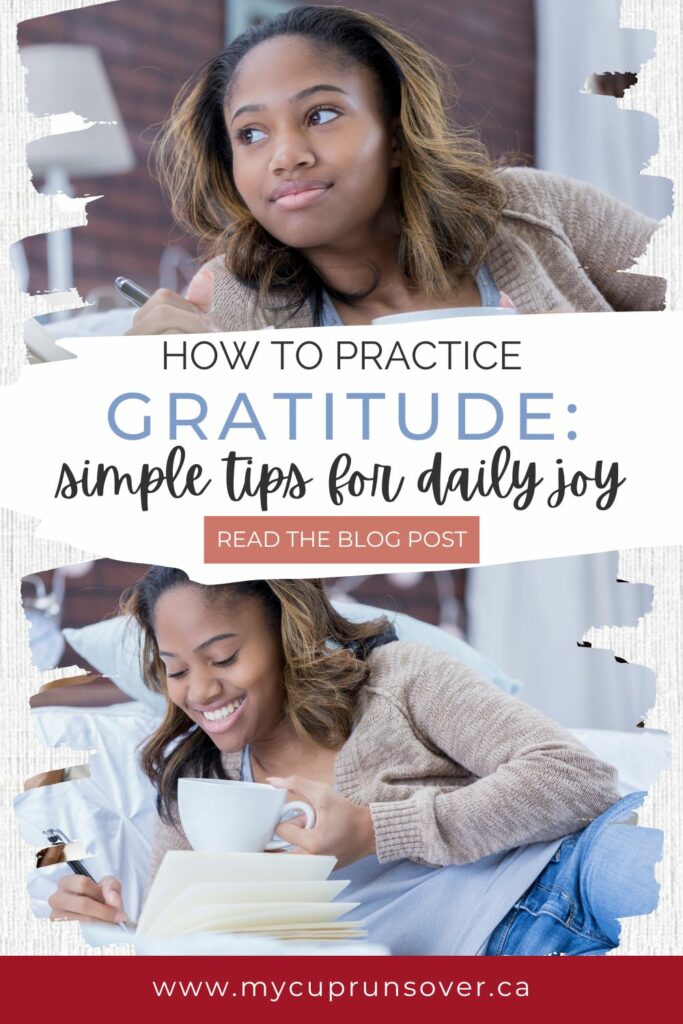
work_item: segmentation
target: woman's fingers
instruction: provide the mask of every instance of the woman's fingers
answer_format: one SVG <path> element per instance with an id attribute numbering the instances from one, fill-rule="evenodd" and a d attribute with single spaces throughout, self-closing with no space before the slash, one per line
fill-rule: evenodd
<path id="1" fill-rule="evenodd" d="M 120 882 L 111 876 L 104 877 L 102 885 L 85 876 L 72 874 L 61 878 L 57 888 L 48 901 L 52 911 L 52 920 L 63 919 L 94 920 L 102 922 L 117 923 L 127 920 L 127 916 L 122 903 Z"/>
<path id="2" fill-rule="evenodd" d="M 204 308 L 167 289 L 159 289 L 150 298 L 135 314 L 132 325 L 127 334 L 134 335 L 177 333 L 189 334 L 210 332 L 216 330 L 208 317 L 208 310 L 212 301 L 213 288 L 212 279 L 209 287 L 205 279 L 198 283 L 195 290 L 197 297 L 202 304 L 209 302 L 208 307 Z M 207 270 L 206 275 L 213 277 Z"/>
<path id="3" fill-rule="evenodd" d="M 278 831 L 283 825 L 292 826 L 297 830 L 297 834 L 306 829 L 306 816 L 302 814 L 298 814 L 298 815 L 286 818 L 279 822 L 274 831 L 276 835 L 282 838 L 287 838 Z"/>
<path id="4" fill-rule="evenodd" d="M 51 898 L 49 902 L 52 909 L 52 919 L 62 918 L 95 920 L 108 923 L 118 923 L 126 920 L 125 912 L 116 909 L 91 897 L 74 894 L 64 894 L 63 898 L 55 900 Z"/>
<path id="5" fill-rule="evenodd" d="M 103 896 L 106 903 L 118 911 L 123 911 L 123 904 L 121 882 L 113 876 L 106 876 L 100 880 L 100 885 Z"/>
<path id="6" fill-rule="evenodd" d="M 313 806 L 317 810 L 327 802 L 331 793 L 331 787 L 324 783 L 296 775 L 288 777 L 270 777 L 265 781 L 277 788 L 285 788 L 290 792 L 307 799 Z"/>
<path id="7" fill-rule="evenodd" d="M 135 315 L 134 319 L 138 319 L 144 316 L 144 311 L 148 311 L 157 306 L 162 306 L 177 309 L 196 314 L 203 311 L 188 298 L 185 298 L 178 293 L 166 288 L 162 288 L 156 290 L 144 304 L 138 310 Z"/>
<path id="8" fill-rule="evenodd" d="M 190 283 L 187 292 L 187 300 L 203 312 L 209 313 L 213 305 L 214 287 L 214 276 L 212 272 L 205 268 L 201 268 L 195 275 Z"/>
<path id="9" fill-rule="evenodd" d="M 132 335 L 168 334 L 172 333 L 193 334 L 213 332 L 213 328 L 208 318 L 196 310 L 188 310 L 168 303 L 157 303 L 138 318 L 135 319 L 127 334 Z"/>
<path id="10" fill-rule="evenodd" d="M 104 903 L 104 898 L 101 886 L 91 878 L 83 875 L 69 874 L 61 878 L 56 892 L 71 895 L 77 895 L 97 900 Z"/>
<path id="11" fill-rule="evenodd" d="M 319 842 L 319 837 L 314 829 L 306 829 L 296 825 L 289 821 L 279 823 L 275 830 L 276 835 L 305 852 L 316 854 Z"/>

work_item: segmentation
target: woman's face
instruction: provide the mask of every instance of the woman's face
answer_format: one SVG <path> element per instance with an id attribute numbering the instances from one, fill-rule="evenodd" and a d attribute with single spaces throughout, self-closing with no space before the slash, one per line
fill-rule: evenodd
<path id="1" fill-rule="evenodd" d="M 167 590 L 157 601 L 154 612 L 154 631 L 160 654 L 166 669 L 167 687 L 170 700 L 203 729 L 221 750 L 234 752 L 254 741 L 269 736 L 283 721 L 282 652 L 279 637 L 269 621 L 262 603 L 258 598 L 237 599 L 227 607 L 207 602 L 198 586 L 188 585 Z"/>
<path id="2" fill-rule="evenodd" d="M 354 61 L 340 62 L 333 51 L 317 51 L 306 38 L 291 36 L 269 40 L 255 47 L 241 61 L 224 111 L 232 148 L 234 183 L 253 216 L 271 235 L 287 245 L 304 251 L 362 244 L 388 211 L 393 212 L 392 186 L 393 170 L 400 162 L 395 135 L 383 115 L 378 84 L 372 72 Z"/>

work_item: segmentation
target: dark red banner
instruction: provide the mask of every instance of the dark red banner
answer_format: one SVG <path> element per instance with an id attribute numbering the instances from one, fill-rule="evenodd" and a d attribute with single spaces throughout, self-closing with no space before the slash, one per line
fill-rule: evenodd
<path id="1" fill-rule="evenodd" d="M 207 1021 L 344 1021 L 348 1024 L 385 1019 L 412 1019 L 418 1022 L 490 1021 L 556 1024 L 601 1020 L 636 1022 L 669 1012 L 678 1005 L 678 987 L 683 957 L 578 957 L 520 958 L 436 957 L 412 958 L 366 957 L 152 957 L 94 956 L 90 957 L 6 957 L 1 960 L 4 1019 L 10 1021 L 86 1020 L 104 1024 L 141 1020 L 170 1022 Z"/>

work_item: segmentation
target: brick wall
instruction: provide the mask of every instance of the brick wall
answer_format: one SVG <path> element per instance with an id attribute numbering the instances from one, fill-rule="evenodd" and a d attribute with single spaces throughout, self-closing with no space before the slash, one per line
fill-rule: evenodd
<path id="1" fill-rule="evenodd" d="M 456 89 L 455 117 L 462 125 L 476 125 L 489 149 L 497 157 L 509 153 L 522 154 L 532 160 L 534 151 L 535 61 L 534 0 L 388 0 L 366 0 L 363 4 L 352 5 L 369 13 L 385 17 L 439 57 L 451 71 Z M 317 0 L 322 4 L 333 5 L 336 0 Z"/>
<path id="2" fill-rule="evenodd" d="M 170 216 L 147 167 L 153 128 L 166 116 L 178 88 L 200 66 L 223 46 L 224 0 L 121 0 L 22 23 L 19 29 L 19 45 L 53 42 L 78 43 L 99 46 L 136 156 L 137 165 L 132 172 L 110 178 L 80 179 L 75 183 L 77 194 L 105 195 L 88 207 L 89 225 L 73 231 L 74 260 L 76 284 L 83 296 L 92 288 L 109 283 L 121 273 L 152 289 L 157 285 L 159 256 L 170 243 L 183 239 Z M 32 271 L 30 287 L 33 292 L 47 287 L 44 237 L 26 241 Z M 183 240 L 194 252 L 194 242 Z"/>
<path id="3" fill-rule="evenodd" d="M 76 181 L 77 194 L 106 195 L 89 206 L 89 226 L 73 231 L 75 282 L 82 295 L 124 273 L 151 289 L 157 285 L 159 255 L 172 242 L 181 241 L 194 252 L 194 244 L 176 229 L 146 167 L 154 125 L 164 118 L 181 83 L 223 45 L 224 0 L 120 0 L 20 24 L 19 45 L 52 42 L 81 43 L 100 47 L 138 161 L 135 170 L 123 176 Z M 461 123 L 478 125 L 485 142 L 496 156 L 511 151 L 532 155 L 534 120 L 534 75 L 533 0 L 420 0 L 420 4 L 403 0 L 366 0 L 357 7 L 387 17 L 440 56 L 453 71 L 459 97 L 456 113 Z M 31 267 L 30 291 L 47 288 L 44 236 L 25 241 Z"/>
<path id="4" fill-rule="evenodd" d="M 450 613 L 455 612 L 461 630 L 465 629 L 464 589 L 467 569 L 424 574 L 418 585 L 406 588 L 397 585 L 392 577 L 381 575 L 342 580 L 344 591 L 356 601 L 391 611 L 403 612 L 427 622 L 439 624 L 440 598 L 454 603 Z M 77 628 L 103 620 L 117 614 L 119 601 L 122 592 L 143 576 L 150 566 L 144 564 L 121 562 L 109 559 L 98 559 L 86 576 L 67 579 L 60 626 Z M 64 667 L 75 665 L 86 668 L 91 667 L 68 646 L 59 664 Z M 52 588 L 52 571 L 39 572 L 49 593 Z M 33 586 L 25 584 L 23 592 L 29 598 L 35 594 Z M 334 588 L 335 578 L 329 578 L 328 583 L 329 588 Z"/>

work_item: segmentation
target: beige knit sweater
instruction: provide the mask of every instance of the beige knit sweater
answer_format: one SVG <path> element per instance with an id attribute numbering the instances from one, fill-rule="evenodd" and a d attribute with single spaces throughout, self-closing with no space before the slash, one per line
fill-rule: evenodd
<path id="1" fill-rule="evenodd" d="M 485 260 L 499 289 L 507 294 L 521 313 L 533 313 L 561 309 L 590 312 L 597 311 L 657 310 L 663 307 L 666 285 L 662 279 L 621 272 L 631 267 L 644 252 L 658 223 L 585 183 L 528 168 L 508 168 L 498 172 L 508 195 L 498 232 L 491 243 Z M 208 265 L 215 275 L 215 294 L 212 319 L 220 331 L 258 330 L 268 326 L 309 327 L 313 325 L 312 310 L 308 304 L 293 316 L 259 306 L 255 290 L 244 285 L 226 269 L 223 257 L 216 257 Z"/>
<path id="2" fill-rule="evenodd" d="M 360 694 L 353 733 L 335 757 L 335 782 L 340 793 L 356 804 L 370 806 L 379 862 L 408 858 L 424 864 L 443 865 L 470 862 L 496 852 L 539 841 L 557 838 L 580 830 L 619 799 L 616 770 L 600 760 L 563 728 L 536 710 L 506 694 L 448 654 L 411 642 L 396 641 L 373 651 L 368 658 L 369 677 Z M 167 849 L 190 849 L 184 833 L 157 820 L 148 881 L 152 880 Z M 243 753 L 222 754 L 223 765 L 229 778 L 239 780 Z"/>

